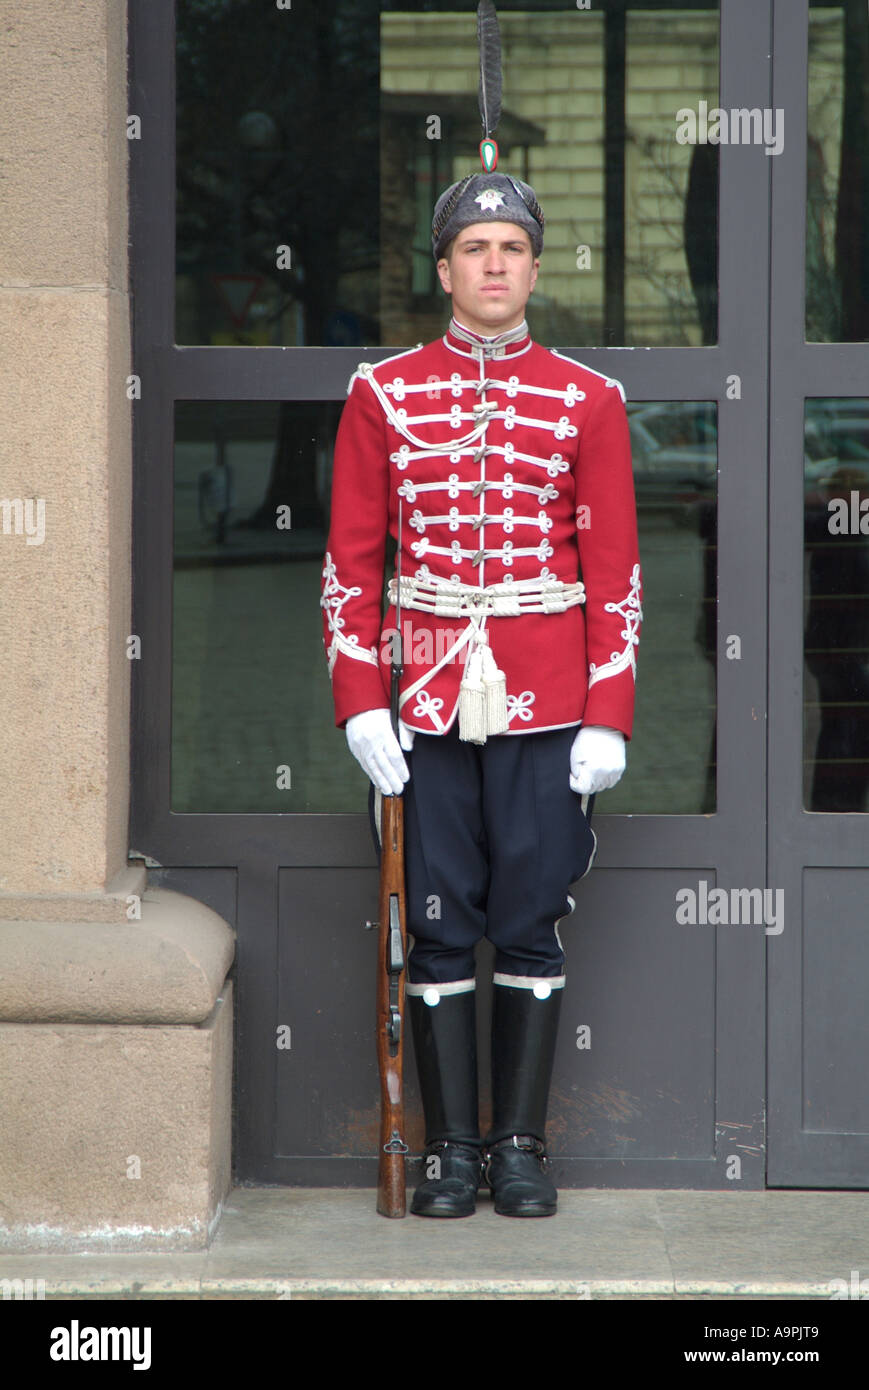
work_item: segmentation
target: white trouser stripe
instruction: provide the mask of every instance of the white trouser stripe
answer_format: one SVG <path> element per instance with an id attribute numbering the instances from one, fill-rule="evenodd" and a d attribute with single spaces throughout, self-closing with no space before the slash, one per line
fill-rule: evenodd
<path id="1" fill-rule="evenodd" d="M 584 878 L 591 870 L 594 864 L 596 854 L 598 846 L 598 841 L 595 830 L 590 827 L 593 838 L 593 847 L 587 868 L 581 877 Z"/>
<path id="2" fill-rule="evenodd" d="M 451 995 L 474 990 L 476 982 L 474 978 L 454 982 L 418 984 L 406 983 L 406 993 L 410 995 L 421 996 L 428 990 L 436 990 L 439 995 Z"/>
<path id="3" fill-rule="evenodd" d="M 496 972 L 493 976 L 493 980 L 496 985 L 501 985 L 520 988 L 533 989 L 538 986 L 548 986 L 552 989 L 563 988 L 567 977 L 563 975 L 556 977 L 529 977 L 512 975 Z"/>

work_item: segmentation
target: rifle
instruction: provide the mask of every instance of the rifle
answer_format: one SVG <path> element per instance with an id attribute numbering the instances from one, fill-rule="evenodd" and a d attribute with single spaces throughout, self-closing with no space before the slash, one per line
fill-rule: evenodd
<path id="1" fill-rule="evenodd" d="M 381 796 L 381 845 L 377 993 L 377 1047 L 381 1092 L 380 1139 L 377 1204 L 377 1213 L 393 1219 L 406 1216 L 405 1154 L 409 1151 L 404 1139 L 403 1051 L 406 951 L 406 917 L 404 851 L 404 803 L 401 795 Z M 396 612 L 398 637 L 392 648 L 391 691 L 391 716 L 394 733 L 399 739 L 399 680 L 403 667 L 401 624 L 401 498 L 399 498 Z"/>

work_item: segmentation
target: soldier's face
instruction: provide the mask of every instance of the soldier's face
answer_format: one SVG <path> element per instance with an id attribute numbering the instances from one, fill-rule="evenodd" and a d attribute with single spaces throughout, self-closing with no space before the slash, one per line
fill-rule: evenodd
<path id="1" fill-rule="evenodd" d="M 471 225 L 460 232 L 452 242 L 449 260 L 442 258 L 436 265 L 443 290 L 452 296 L 453 313 L 460 323 L 483 336 L 494 336 L 522 323 L 526 304 L 536 282 L 540 258 L 534 258 L 530 238 L 520 226 L 507 222 L 487 222 Z"/>

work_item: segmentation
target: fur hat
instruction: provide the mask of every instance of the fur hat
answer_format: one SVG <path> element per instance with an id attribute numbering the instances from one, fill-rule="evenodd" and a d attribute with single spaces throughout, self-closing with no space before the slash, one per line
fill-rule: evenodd
<path id="1" fill-rule="evenodd" d="M 544 217 L 533 189 L 521 180 L 501 173 L 478 173 L 470 175 L 447 188 L 440 196 L 435 207 L 432 225 L 432 243 L 435 262 L 442 257 L 447 246 L 458 233 L 468 226 L 490 220 L 516 223 L 528 233 L 535 258 L 540 255 L 543 245 Z"/>

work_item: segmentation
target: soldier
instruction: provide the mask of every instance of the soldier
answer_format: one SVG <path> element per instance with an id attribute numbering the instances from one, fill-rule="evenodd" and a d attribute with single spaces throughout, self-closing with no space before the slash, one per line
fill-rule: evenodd
<path id="1" fill-rule="evenodd" d="M 532 188 L 507 174 L 469 175 L 442 193 L 435 210 L 431 237 L 440 283 L 452 300 L 452 318 L 443 338 L 375 365 L 361 363 L 351 380 L 335 446 L 331 524 L 323 576 L 324 631 L 338 724 L 378 795 L 405 793 L 407 926 L 415 941 L 408 960 L 407 993 L 426 1127 L 426 1177 L 416 1189 L 411 1211 L 424 1216 L 459 1217 L 472 1214 L 483 1173 L 501 1215 L 547 1216 L 556 1212 L 557 1194 L 545 1164 L 545 1120 L 565 972 L 558 922 L 575 906 L 566 890 L 590 869 L 596 844 L 580 798 L 615 785 L 625 768 L 625 742 L 631 735 L 642 592 L 625 394 L 619 382 L 531 341 L 523 313 L 537 276 L 545 222 Z M 481 1142 L 477 1105 L 474 946 L 484 934 L 496 949 L 492 1033 L 492 1127 Z M 395 607 L 380 621 L 386 531 L 401 547 L 401 606 L 404 643 L 400 743 L 389 721 L 389 660 Z"/>

